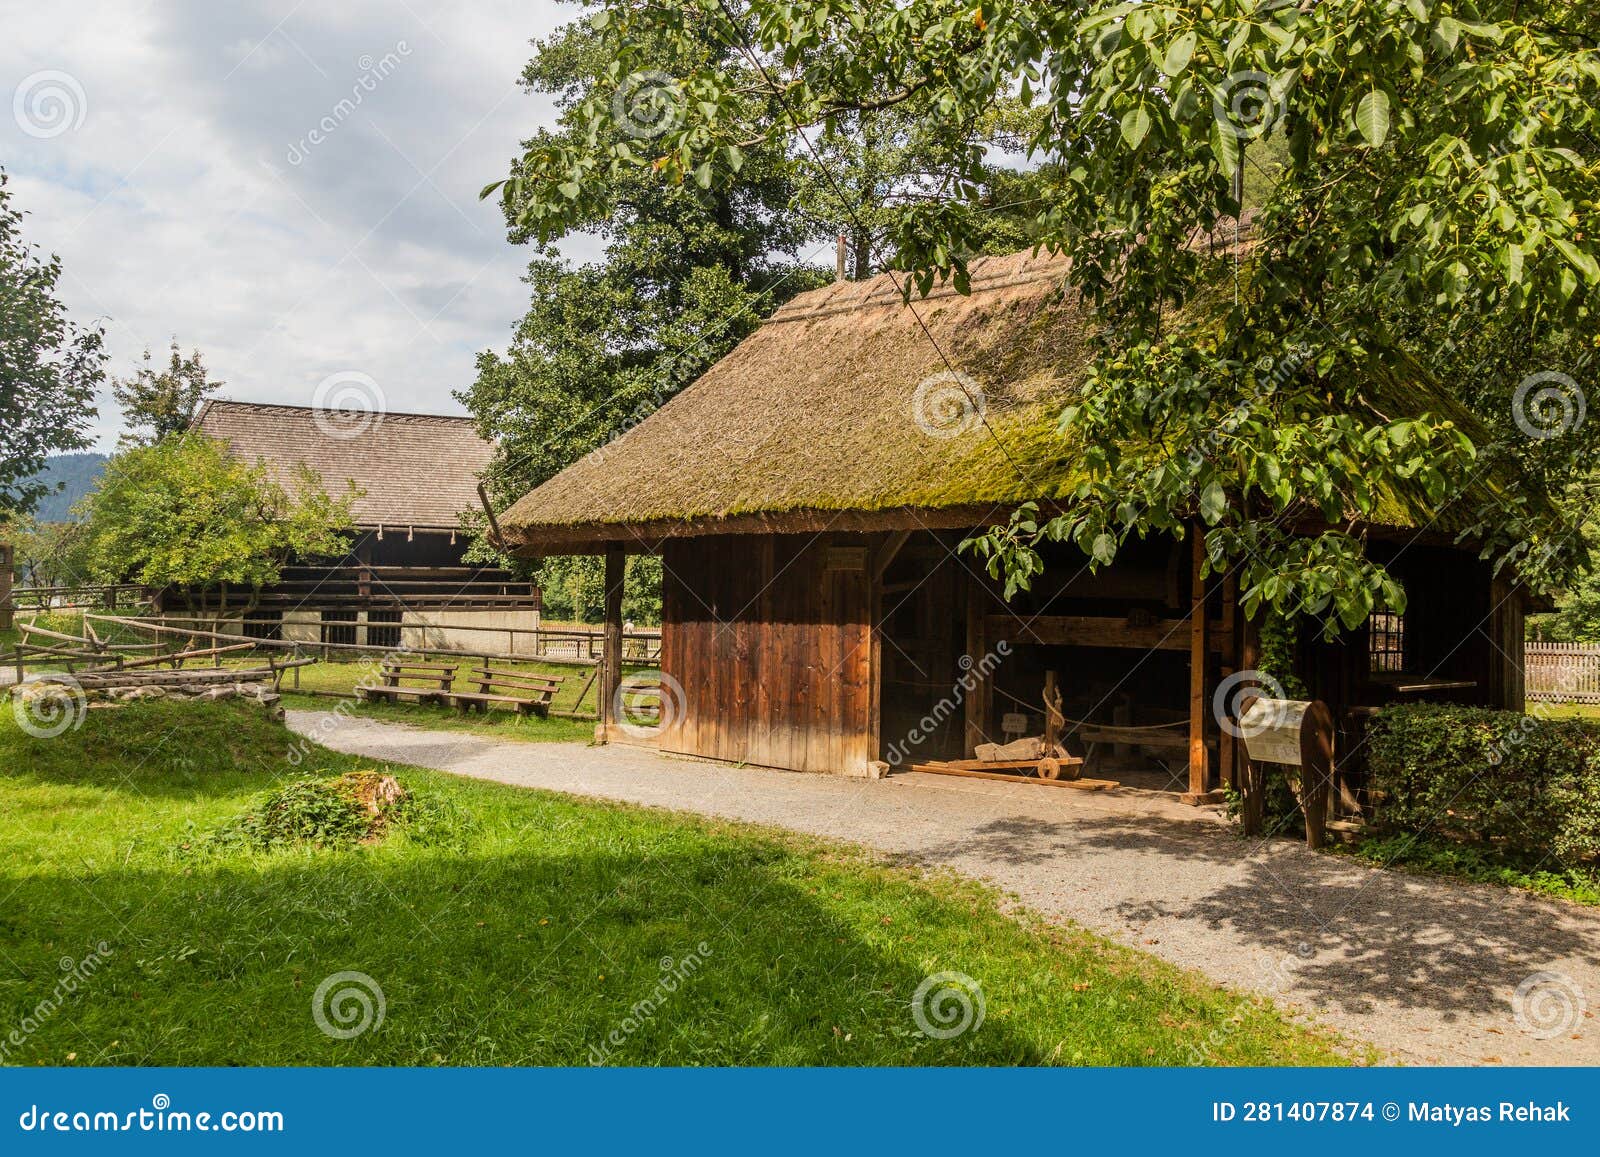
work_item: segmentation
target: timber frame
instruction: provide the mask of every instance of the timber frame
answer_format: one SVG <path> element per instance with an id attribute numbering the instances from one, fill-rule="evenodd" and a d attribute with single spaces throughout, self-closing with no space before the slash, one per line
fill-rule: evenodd
<path id="1" fill-rule="evenodd" d="M 1119 758 L 1139 763 L 1139 729 L 1159 733 L 1180 773 L 1174 792 L 1189 804 L 1219 804 L 1229 788 L 1246 796 L 1246 825 L 1261 809 L 1262 777 L 1217 706 L 1218 690 L 1231 675 L 1260 669 L 1260 625 L 1245 618 L 1233 575 L 1205 577 L 1200 536 L 1151 546 L 1095 574 L 1065 551 L 1046 571 L 1055 580 L 1010 607 L 959 542 L 972 530 L 903 526 L 869 533 L 675 535 L 655 544 L 666 569 L 661 677 L 682 697 L 650 744 L 675 754 L 793 770 L 855 774 L 874 760 L 905 767 L 932 759 L 971 759 L 980 743 L 1001 741 L 1004 715 L 1026 713 L 1044 679 L 1058 671 L 1068 696 L 1066 743 L 1080 755 L 1085 737 L 1102 730 L 1118 739 Z M 1396 567 L 1431 594 L 1412 625 L 1417 651 L 1402 679 L 1372 670 L 1366 628 L 1328 643 L 1313 631 L 1292 642 L 1294 676 L 1334 711 L 1342 749 L 1358 753 L 1360 723 L 1372 709 L 1421 695 L 1521 709 L 1521 592 L 1461 549 L 1391 545 Z M 624 559 L 644 543 L 606 541 L 606 644 L 599 740 L 637 742 L 637 730 L 618 726 Z M 1358 812 L 1364 799 L 1358 759 L 1341 768 L 1335 807 Z"/>

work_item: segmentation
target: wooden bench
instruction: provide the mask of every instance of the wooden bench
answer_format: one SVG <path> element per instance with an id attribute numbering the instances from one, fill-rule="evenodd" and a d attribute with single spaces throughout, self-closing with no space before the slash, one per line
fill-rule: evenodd
<path id="1" fill-rule="evenodd" d="M 547 717 L 555 694 L 564 680 L 562 676 L 548 676 L 530 672 L 480 667 L 471 669 L 471 674 L 463 681 L 477 683 L 477 692 L 453 692 L 449 699 L 462 714 L 471 711 L 486 712 L 490 704 L 497 703 L 509 706 L 519 714 Z"/>
<path id="2" fill-rule="evenodd" d="M 440 703 L 445 701 L 451 691 L 458 665 L 411 664 L 385 661 L 380 668 L 381 686 L 360 685 L 357 689 L 359 697 L 367 701 L 399 702 L 403 699 L 420 703 Z M 408 682 L 422 686 L 405 686 Z"/>

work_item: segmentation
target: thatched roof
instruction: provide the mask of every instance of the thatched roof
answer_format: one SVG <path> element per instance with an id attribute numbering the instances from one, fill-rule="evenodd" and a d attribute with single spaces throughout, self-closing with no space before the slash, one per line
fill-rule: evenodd
<path id="1" fill-rule="evenodd" d="M 900 289 L 903 274 L 837 284 L 798 296 L 695 383 L 632 429 L 524 496 L 499 518 L 507 545 L 531 554 L 582 552 L 609 541 L 648 546 L 668 537 L 704 534 L 971 527 L 1008 516 L 1016 502 L 1065 498 L 1082 479 L 1074 451 L 1058 430 L 1059 417 L 1088 367 L 1088 310 L 1066 286 L 1067 259 L 1023 253 L 974 261 L 970 296 L 945 286 L 907 306 Z M 1470 424 L 1471 415 L 1433 386 L 1421 367 L 1375 367 L 1365 378 L 1372 400 L 1392 415 L 1431 409 Z M 1389 501 L 1382 521 L 1397 528 L 1418 524 L 1405 502 Z"/>
<path id="2" fill-rule="evenodd" d="M 471 419 L 433 415 L 387 413 L 364 415 L 353 421 L 334 412 L 307 407 L 210 400 L 195 417 L 194 429 L 228 443 L 233 453 L 246 462 L 267 464 L 277 482 L 293 488 L 295 464 L 303 463 L 320 474 L 328 493 L 336 493 L 348 479 L 365 492 L 352 507 L 356 526 L 441 530 L 458 528 L 462 512 L 478 508 L 477 479 L 492 458 L 493 445 L 479 437 Z"/>
<path id="3" fill-rule="evenodd" d="M 1066 261 L 1025 253 L 973 262 L 969 297 L 945 287 L 907 307 L 892 276 L 835 284 L 797 297 L 694 384 L 618 439 L 587 456 L 516 503 L 500 520 L 507 539 L 536 549 L 624 538 L 771 528 L 973 525 L 979 513 L 1001 514 L 1012 502 L 1056 493 L 1070 467 L 1055 431 L 1060 409 L 1086 363 L 1084 310 L 1063 296 Z"/>

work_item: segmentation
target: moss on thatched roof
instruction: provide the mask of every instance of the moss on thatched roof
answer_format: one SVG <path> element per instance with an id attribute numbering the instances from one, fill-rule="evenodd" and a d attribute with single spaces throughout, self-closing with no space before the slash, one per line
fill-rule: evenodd
<path id="1" fill-rule="evenodd" d="M 1025 252 L 974 261 L 970 296 L 943 287 L 907 306 L 896 274 L 834 285 L 796 297 L 705 375 L 644 421 L 529 493 L 500 518 L 508 545 L 541 554 L 590 549 L 606 541 L 651 541 L 682 534 L 971 526 L 1006 516 L 1018 501 L 1065 498 L 1083 478 L 1071 445 L 1059 432 L 1059 417 L 1088 366 L 1089 311 L 1066 286 L 1067 260 Z M 1370 399 L 1392 418 L 1429 411 L 1477 425 L 1418 365 L 1367 374 Z M 1383 503 L 1384 523 L 1405 528 L 1432 521 L 1401 496 Z"/>
<path id="2" fill-rule="evenodd" d="M 649 418 L 525 496 L 500 519 L 509 539 L 534 545 L 554 538 L 619 537 L 612 528 L 652 523 L 656 532 L 671 533 L 677 523 L 705 532 L 776 516 L 841 512 L 956 511 L 1053 496 L 1068 482 L 1072 467 L 1056 430 L 1061 408 L 1086 366 L 1086 313 L 1064 295 L 1065 260 L 1024 253 L 974 262 L 970 296 L 945 288 L 907 306 L 892 276 L 842 283 L 798 296 L 701 378 Z"/>

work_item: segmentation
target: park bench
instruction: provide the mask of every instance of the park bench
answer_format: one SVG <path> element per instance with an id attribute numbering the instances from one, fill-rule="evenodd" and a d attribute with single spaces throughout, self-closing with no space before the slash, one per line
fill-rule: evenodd
<path id="1" fill-rule="evenodd" d="M 559 676 L 547 676 L 524 671 L 499 669 L 485 666 L 471 669 L 470 675 L 462 681 L 477 684 L 477 692 L 455 692 L 448 698 L 463 714 L 471 711 L 486 712 L 491 703 L 508 705 L 519 714 L 547 717 L 554 696 L 564 679 Z"/>
<path id="2" fill-rule="evenodd" d="M 443 703 L 451 691 L 458 665 L 438 665 L 385 661 L 380 668 L 381 685 L 362 685 L 357 688 L 359 696 L 366 701 L 398 702 L 403 700 L 421 703 Z"/>

